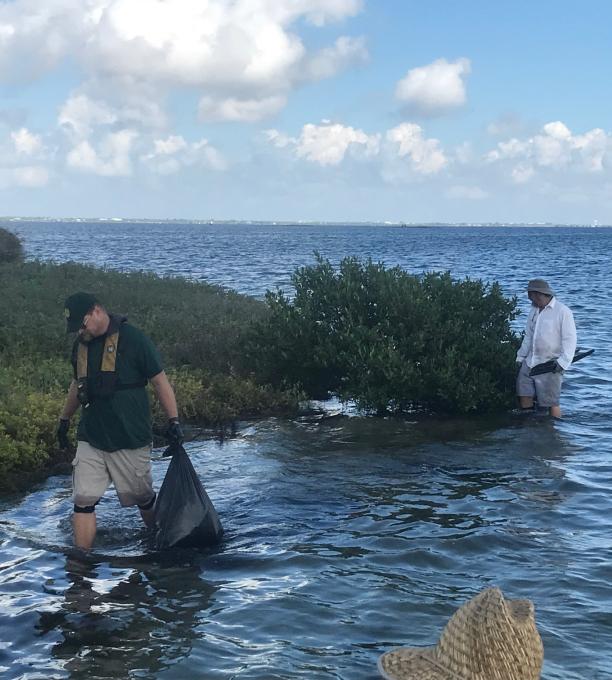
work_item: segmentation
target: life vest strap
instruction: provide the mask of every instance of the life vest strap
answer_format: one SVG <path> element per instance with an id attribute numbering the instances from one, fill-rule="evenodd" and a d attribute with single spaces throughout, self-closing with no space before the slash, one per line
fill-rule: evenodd
<path id="1" fill-rule="evenodd" d="M 100 372 L 114 372 L 116 368 L 117 349 L 119 336 L 119 331 L 112 332 L 114 333 L 106 335 L 101 364 Z"/>
<path id="2" fill-rule="evenodd" d="M 79 342 L 78 346 L 77 359 L 77 380 L 82 380 L 87 378 L 88 372 L 88 347 L 84 342 Z"/>

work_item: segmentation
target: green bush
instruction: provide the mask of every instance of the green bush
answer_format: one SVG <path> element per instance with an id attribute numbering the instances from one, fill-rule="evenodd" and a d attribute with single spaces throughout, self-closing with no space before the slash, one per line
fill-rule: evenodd
<path id="1" fill-rule="evenodd" d="M 42 468 L 57 462 L 59 453 L 55 449 L 55 436 L 58 414 L 58 405 L 61 405 L 63 396 L 58 392 L 45 393 L 35 392 L 13 394 L 13 399 L 0 401 L 0 486 L 5 488 L 15 486 L 13 478 L 16 472 L 26 479 L 31 479 Z"/>
<path id="2" fill-rule="evenodd" d="M 317 256 L 317 264 L 296 270 L 292 278 L 295 294 L 292 298 L 281 292 L 268 292 L 265 298 L 271 314 L 264 322 L 256 322 L 248 342 L 248 359 L 255 367 L 259 380 L 279 387 L 300 386 L 309 397 L 320 398 L 332 393 L 369 411 L 399 413 L 417 409 L 445 413 L 462 413 L 503 409 L 513 404 L 514 358 L 519 340 L 509 325 L 516 314 L 517 300 L 505 298 L 498 283 L 486 284 L 479 280 L 454 280 L 449 273 L 429 273 L 422 276 L 411 275 L 398 267 L 386 269 L 383 264 L 349 258 L 343 259 L 337 272 L 328 261 Z"/>
<path id="3" fill-rule="evenodd" d="M 22 261 L 24 256 L 23 246 L 19 237 L 12 232 L 4 228 L 0 227 L 0 263 L 9 263 Z"/>
<path id="4" fill-rule="evenodd" d="M 176 369 L 169 369 L 168 376 L 175 392 L 182 420 L 192 424 L 222 426 L 240 418 L 259 417 L 295 412 L 299 400 L 302 395 L 294 390 L 279 391 L 265 385 L 260 385 L 248 378 L 210 373 L 206 371 L 184 367 Z M 158 403 L 152 399 L 154 423 L 160 431 L 165 424 L 165 417 Z"/>
<path id="5" fill-rule="evenodd" d="M 0 268 L 0 319 L 0 352 L 19 358 L 25 356 L 42 356 L 46 358 L 67 357 L 70 343 L 65 331 L 64 299 L 80 289 L 94 293 L 109 311 L 126 314 L 131 322 L 151 336 L 168 366 L 187 365 L 229 375 L 242 360 L 242 334 L 252 320 L 263 318 L 267 312 L 263 302 L 212 285 L 140 272 L 125 273 L 72 263 L 58 265 L 50 263 L 28 262 Z"/>

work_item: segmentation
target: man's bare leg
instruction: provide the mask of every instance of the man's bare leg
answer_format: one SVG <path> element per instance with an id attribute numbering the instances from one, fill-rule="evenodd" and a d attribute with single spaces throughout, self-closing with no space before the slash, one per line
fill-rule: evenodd
<path id="1" fill-rule="evenodd" d="M 532 409 L 534 405 L 534 401 L 533 397 L 523 396 L 519 396 L 519 402 L 521 409 Z"/>
<path id="2" fill-rule="evenodd" d="M 155 524 L 154 517 L 154 505 L 152 509 L 146 510 L 139 508 L 140 513 L 143 521 L 148 528 L 153 528 Z"/>
<path id="3" fill-rule="evenodd" d="M 76 546 L 82 549 L 87 550 L 92 547 L 96 535 L 97 525 L 95 512 L 87 513 L 74 512 L 73 519 L 74 541 Z"/>
<path id="4" fill-rule="evenodd" d="M 157 496 L 154 492 L 152 498 L 147 503 L 142 506 L 138 506 L 142 519 L 145 524 L 147 528 L 152 529 L 155 525 L 155 505 Z"/>
<path id="5" fill-rule="evenodd" d="M 550 415 L 555 418 L 559 418 L 560 419 L 562 417 L 561 412 L 560 406 L 556 405 L 558 406 L 554 406 L 550 407 Z"/>

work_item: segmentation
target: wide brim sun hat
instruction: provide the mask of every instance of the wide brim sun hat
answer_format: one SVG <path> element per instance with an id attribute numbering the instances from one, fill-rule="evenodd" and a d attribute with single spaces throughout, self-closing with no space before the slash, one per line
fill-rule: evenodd
<path id="1" fill-rule="evenodd" d="M 430 647 L 402 647 L 384 653 L 378 660 L 378 669 L 384 680 L 539 680 L 543 661 L 543 645 L 536 626 L 533 602 L 529 600 L 506 600 L 499 588 L 488 588 L 477 595 L 455 612 L 445 627 L 437 644 Z"/>
<path id="2" fill-rule="evenodd" d="M 554 296 L 554 293 L 547 281 L 543 279 L 537 278 L 529 281 L 527 287 L 527 292 L 536 292 L 541 293 L 547 295 Z"/>

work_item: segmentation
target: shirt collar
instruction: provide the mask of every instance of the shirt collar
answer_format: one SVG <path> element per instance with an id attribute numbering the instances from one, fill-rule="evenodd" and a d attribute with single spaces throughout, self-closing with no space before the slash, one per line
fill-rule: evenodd
<path id="1" fill-rule="evenodd" d="M 535 305 L 532 305 L 532 309 L 534 314 L 537 316 L 537 314 L 541 313 L 547 309 L 554 309 L 556 302 L 556 298 L 553 296 L 549 302 L 544 308 L 540 308 Z"/>

